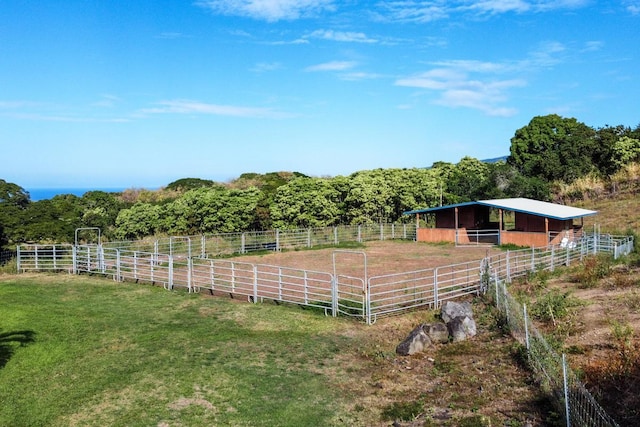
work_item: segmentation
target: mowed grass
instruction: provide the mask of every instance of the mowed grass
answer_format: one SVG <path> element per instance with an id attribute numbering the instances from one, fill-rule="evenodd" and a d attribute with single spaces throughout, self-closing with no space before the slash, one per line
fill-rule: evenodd
<path id="1" fill-rule="evenodd" d="M 58 275 L 0 276 L 0 426 L 210 426 L 219 425 L 250 426 L 311 426 L 343 424 L 350 399 L 334 387 L 325 369 L 341 375 L 331 361 L 350 338 L 338 332 L 354 322 L 347 319 L 335 319 L 295 307 L 279 307 L 272 304 L 250 304 L 142 285 L 117 283 L 100 278 Z"/>

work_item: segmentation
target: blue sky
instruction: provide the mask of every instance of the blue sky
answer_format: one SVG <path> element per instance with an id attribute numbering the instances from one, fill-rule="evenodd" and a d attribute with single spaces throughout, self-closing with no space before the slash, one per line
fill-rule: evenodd
<path id="1" fill-rule="evenodd" d="M 337 176 L 368 169 L 426 167 L 437 161 L 457 162 L 466 155 L 482 159 L 507 155 L 513 133 L 536 116 L 554 113 L 597 127 L 620 124 L 634 127 L 640 123 L 640 0 L 601 2 L 581 0 L 392 1 L 324 0 L 41 0 L 2 0 L 0 12 L 0 178 L 24 187 L 156 188 L 186 176 L 225 182 L 247 172 L 297 171 L 313 176 Z"/>

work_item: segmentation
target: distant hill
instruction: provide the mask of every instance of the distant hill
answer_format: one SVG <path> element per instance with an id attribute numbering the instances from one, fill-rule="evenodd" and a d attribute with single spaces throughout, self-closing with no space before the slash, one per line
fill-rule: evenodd
<path id="1" fill-rule="evenodd" d="M 509 156 L 507 155 L 505 156 L 504 156 L 488 159 L 481 160 L 482 162 L 487 163 L 496 163 L 500 161 L 506 161 Z"/>

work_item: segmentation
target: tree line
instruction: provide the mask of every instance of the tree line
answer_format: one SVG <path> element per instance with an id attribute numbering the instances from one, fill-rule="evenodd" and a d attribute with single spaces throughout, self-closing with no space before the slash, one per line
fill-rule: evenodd
<path id="1" fill-rule="evenodd" d="M 475 200 L 509 197 L 525 197 L 550 201 L 555 184 L 568 184 L 587 175 L 605 179 L 630 164 L 640 161 L 640 127 L 611 126 L 595 129 L 576 120 L 555 115 L 536 116 L 511 138 L 510 154 L 492 163 L 465 156 L 458 163 L 436 162 L 430 167 L 400 169 L 396 168 L 359 171 L 347 176 L 311 177 L 298 172 L 246 173 L 228 183 L 192 178 L 179 179 L 156 191 L 130 189 L 118 194 L 92 190 L 81 197 L 68 194 L 56 196 L 49 200 L 31 201 L 28 193 L 17 184 L 0 179 L 0 248 L 27 242 L 73 242 L 76 228 L 99 227 L 107 240 L 130 240 L 152 235 L 189 235 L 257 230 L 320 227 L 344 224 L 361 224 L 410 221 L 403 211 Z"/>

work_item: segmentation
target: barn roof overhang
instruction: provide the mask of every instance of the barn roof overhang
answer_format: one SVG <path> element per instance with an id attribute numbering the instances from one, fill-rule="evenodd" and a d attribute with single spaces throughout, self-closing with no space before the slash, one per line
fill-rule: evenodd
<path id="1" fill-rule="evenodd" d="M 496 199 L 476 201 L 416 210 L 407 211 L 402 214 L 407 215 L 425 213 L 429 213 L 466 206 L 477 205 L 517 212 L 561 220 L 567 220 L 589 216 L 597 214 L 597 211 L 590 210 L 547 202 L 524 198 L 509 198 L 505 199 Z"/>

